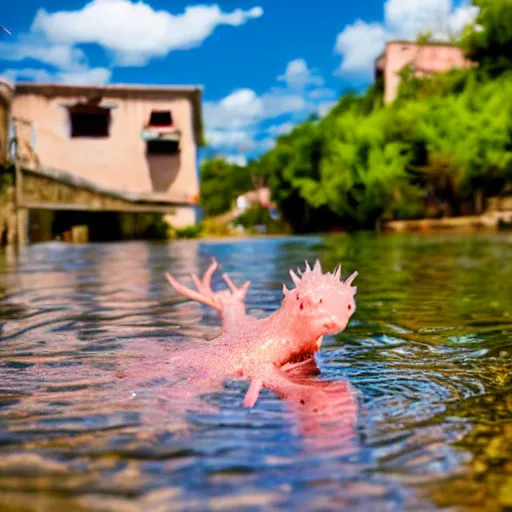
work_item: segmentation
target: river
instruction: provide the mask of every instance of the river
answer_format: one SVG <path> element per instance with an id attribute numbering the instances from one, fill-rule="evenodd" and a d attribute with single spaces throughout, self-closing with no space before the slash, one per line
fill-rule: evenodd
<path id="1" fill-rule="evenodd" d="M 75 245 L 48 243 L 0 252 L 0 510 L 8 512 L 227 510 L 316 510 L 383 511 L 408 510 L 499 510 L 512 505 L 512 238 L 510 234 L 402 236 L 360 233 L 353 235 L 159 243 L 133 242 Z M 315 380 L 332 383 L 332 394 L 340 403 L 337 415 L 324 422 L 320 415 L 303 413 L 265 390 L 254 410 L 240 407 L 247 383 L 240 381 L 226 382 L 225 388 L 202 396 L 172 393 L 165 381 L 167 355 L 217 335 L 220 323 L 214 311 L 177 296 L 163 277 L 167 270 L 184 280 L 190 272 L 203 272 L 213 255 L 236 283 L 252 280 L 247 300 L 249 313 L 263 317 L 280 306 L 283 282 L 290 286 L 289 270 L 317 257 L 328 270 L 343 262 L 344 275 L 358 269 L 357 310 L 345 332 L 326 340 L 316 360 L 322 372 Z M 223 286 L 219 276 L 213 285 Z"/>

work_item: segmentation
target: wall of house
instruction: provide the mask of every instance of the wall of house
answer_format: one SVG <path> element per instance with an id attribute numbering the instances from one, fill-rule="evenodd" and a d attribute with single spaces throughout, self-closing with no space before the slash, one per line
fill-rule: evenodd
<path id="1" fill-rule="evenodd" d="M 9 119 L 12 102 L 12 97 L 14 92 L 14 88 L 12 84 L 6 80 L 0 77 L 0 165 L 6 164 L 8 157 L 8 137 Z"/>
<path id="2" fill-rule="evenodd" d="M 418 45 L 414 43 L 402 42 L 392 42 L 387 45 L 385 55 L 384 68 L 385 91 L 384 96 L 385 103 L 391 103 L 396 98 L 401 78 L 399 74 L 402 69 L 408 64 L 413 63 L 417 70 L 416 75 L 423 76 L 440 72 L 447 71 L 453 68 L 461 68 L 471 66 L 471 62 L 465 59 L 463 51 L 461 48 L 455 46 L 431 45 Z"/>
<path id="3" fill-rule="evenodd" d="M 66 96 L 49 98 L 35 93 L 15 94 L 12 109 L 13 116 L 34 121 L 29 131 L 25 125 L 23 138 L 35 141 L 35 159 L 41 165 L 72 173 L 76 176 L 93 181 L 99 185 L 114 190 L 139 193 L 154 193 L 178 201 L 188 201 L 199 193 L 199 182 L 197 174 L 197 153 L 193 130 L 192 104 L 188 98 L 149 99 L 133 96 L 129 98 L 118 98 L 105 94 L 99 106 L 113 106 L 108 138 L 71 137 L 71 128 L 67 106 L 84 98 Z M 182 133 L 179 155 L 146 155 L 146 142 L 139 135 L 153 110 L 171 110 L 174 123 Z"/>

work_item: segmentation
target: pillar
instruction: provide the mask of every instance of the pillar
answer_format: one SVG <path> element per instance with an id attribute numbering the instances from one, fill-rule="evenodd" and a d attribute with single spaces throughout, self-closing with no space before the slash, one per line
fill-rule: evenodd
<path id="1" fill-rule="evenodd" d="M 17 241 L 18 245 L 25 245 L 29 243 L 29 212 L 27 208 L 17 207 Z"/>

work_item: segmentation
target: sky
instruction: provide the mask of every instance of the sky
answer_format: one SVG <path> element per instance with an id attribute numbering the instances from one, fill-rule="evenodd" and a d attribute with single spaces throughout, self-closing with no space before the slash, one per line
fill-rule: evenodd
<path id="1" fill-rule="evenodd" d="M 0 73 L 13 81 L 59 82 L 77 84 L 125 83 L 137 84 L 198 85 L 203 86 L 203 115 L 208 146 L 202 152 L 202 157 L 221 155 L 231 161 L 241 164 L 273 147 L 275 139 L 312 114 L 325 115 L 342 93 L 348 90 L 362 91 L 372 83 L 374 59 L 384 50 L 386 41 L 397 39 L 413 39 L 420 33 L 431 31 L 439 40 L 455 35 L 477 15 L 476 9 L 463 0 L 367 0 L 356 2 L 345 0 L 228 0 L 210 3 L 181 0 L 74 0 L 12 1 L 0 13 L 0 23 L 12 33 L 0 32 Z"/>

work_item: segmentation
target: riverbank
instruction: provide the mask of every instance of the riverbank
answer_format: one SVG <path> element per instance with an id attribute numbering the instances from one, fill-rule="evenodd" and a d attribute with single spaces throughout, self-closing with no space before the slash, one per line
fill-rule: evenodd
<path id="1" fill-rule="evenodd" d="M 445 231 L 458 231 L 456 232 L 490 230 L 495 231 L 504 225 L 512 225 L 512 210 L 508 211 L 497 211 L 487 212 L 481 215 L 454 217 L 448 217 L 436 219 L 403 220 L 397 221 L 389 221 L 383 224 L 383 231 L 392 232 L 416 232 Z"/>

